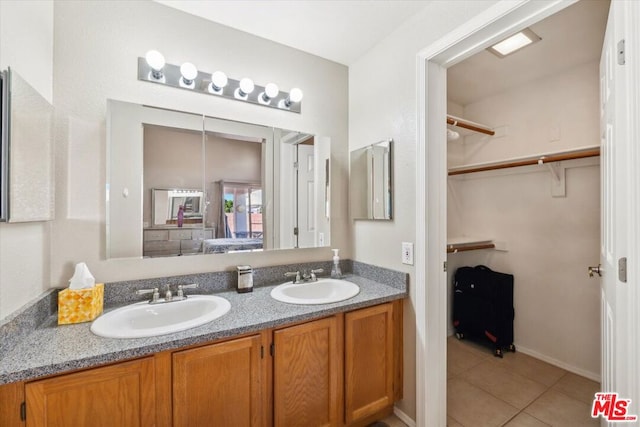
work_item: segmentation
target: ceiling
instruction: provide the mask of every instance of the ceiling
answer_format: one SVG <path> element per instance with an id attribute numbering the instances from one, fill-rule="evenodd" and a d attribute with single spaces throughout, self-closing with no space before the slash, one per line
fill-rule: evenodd
<path id="1" fill-rule="evenodd" d="M 609 0 L 583 0 L 529 27 L 543 39 L 505 58 L 500 58 L 488 51 L 484 50 L 447 70 L 448 89 L 448 99 L 463 106 L 523 84 L 543 78 L 585 63 L 599 60 L 603 42 L 609 6 Z"/>
<path id="2" fill-rule="evenodd" d="M 214 1 L 190 0 L 155 0 L 160 3 L 221 24 L 346 65 L 351 64 L 396 29 L 406 20 L 425 7 L 431 1 L 425 0 L 298 0 L 243 0 L 239 1 L 219 0 Z"/>
<path id="3" fill-rule="evenodd" d="M 160 3 L 206 19 L 280 43 L 349 66 L 411 17 L 427 6 L 433 0 L 217 0 L 213 1 L 195 0 L 154 0 Z M 599 59 L 603 41 L 610 0 L 583 0 L 529 27 L 543 39 L 505 58 L 499 58 L 485 50 L 448 69 L 448 99 L 462 106 L 541 78 Z"/>

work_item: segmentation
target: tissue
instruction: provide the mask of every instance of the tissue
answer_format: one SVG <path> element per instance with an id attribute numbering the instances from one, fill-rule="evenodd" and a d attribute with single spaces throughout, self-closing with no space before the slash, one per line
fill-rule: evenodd
<path id="1" fill-rule="evenodd" d="M 96 284 L 95 279 L 84 262 L 76 265 L 74 276 L 69 281 L 69 288 L 62 290 L 58 293 L 58 324 L 70 324 L 91 321 L 101 314 L 103 310 L 104 290 L 104 284 L 100 283 Z"/>
<path id="2" fill-rule="evenodd" d="M 75 289 L 73 290 L 90 288 L 95 285 L 95 279 L 84 262 L 83 262 L 76 264 L 74 275 L 70 280 L 69 289 Z"/>

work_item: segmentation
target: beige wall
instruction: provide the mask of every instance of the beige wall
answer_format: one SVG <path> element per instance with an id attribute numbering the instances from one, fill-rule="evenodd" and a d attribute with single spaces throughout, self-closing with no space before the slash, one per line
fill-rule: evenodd
<path id="1" fill-rule="evenodd" d="M 545 166 L 535 166 L 449 178 L 449 236 L 476 236 L 492 238 L 506 246 L 507 252 L 488 250 L 455 254 L 448 257 L 450 277 L 458 266 L 483 264 L 515 275 L 514 304 L 517 315 L 514 324 L 516 345 L 523 350 L 583 375 L 598 379 L 600 370 L 599 315 L 599 283 L 586 275 L 586 266 L 598 263 L 600 241 L 600 171 L 597 159 L 562 162 L 568 168 L 566 174 L 566 197 L 551 197 L 552 176 Z M 450 152 L 464 151 L 463 162 L 467 164 L 569 149 L 578 147 L 599 145 L 599 89 L 598 62 L 591 62 L 542 80 L 536 81 L 465 106 L 464 117 L 493 127 L 506 125 L 507 135 L 503 137 L 468 136 L 464 139 L 449 143 Z M 553 137 L 552 129 L 560 129 L 560 140 Z"/>
<path id="2" fill-rule="evenodd" d="M 105 132 L 106 102 L 107 98 L 205 114 L 211 116 L 299 130 L 331 138 L 333 183 L 332 235 L 336 245 L 345 250 L 345 258 L 351 255 L 349 224 L 346 219 L 347 141 L 347 67 L 182 13 L 153 2 L 132 1 L 128 2 L 55 2 L 55 36 L 54 97 L 59 115 L 56 138 L 57 150 L 57 218 L 53 225 L 54 249 L 51 266 L 51 286 L 62 286 L 73 271 L 75 262 L 86 261 L 98 281 L 111 281 L 231 269 L 240 264 L 257 266 L 330 259 L 330 248 L 250 254 L 201 255 L 197 257 L 154 259 L 105 259 Z M 222 69 L 231 77 L 251 76 L 259 85 L 274 81 L 285 90 L 298 86 L 305 91 L 301 115 L 137 81 L 137 58 L 150 49 L 159 49 L 165 56 L 168 63 L 178 64 L 192 60 L 201 70 L 212 71 Z M 72 153 L 83 152 L 82 162 Z"/>
<path id="3" fill-rule="evenodd" d="M 0 4 L 0 69 L 4 71 L 8 67 L 19 74 L 47 100 L 52 102 L 53 32 L 53 1 L 8 1 L 2 0 Z M 4 318 L 49 287 L 50 233 L 50 222 L 37 222 L 33 223 L 10 224 L 0 223 L 0 320 Z M 30 262 L 24 262 L 27 256 Z"/>
<path id="4" fill-rule="evenodd" d="M 415 198 L 417 121 L 417 105 L 416 54 L 460 25 L 491 6 L 496 1 L 433 1 L 425 9 L 399 28 L 352 65 L 349 70 L 349 150 L 358 148 L 385 138 L 394 138 L 394 220 L 380 222 L 360 221 L 354 222 L 354 258 L 361 261 L 407 272 L 411 275 L 411 298 L 405 305 L 405 377 L 405 399 L 397 406 L 410 417 L 415 417 L 415 336 L 414 289 L 425 284 L 414 282 L 414 267 L 401 264 L 401 241 L 415 242 Z M 424 254 L 414 253 L 414 257 L 424 257 Z"/>

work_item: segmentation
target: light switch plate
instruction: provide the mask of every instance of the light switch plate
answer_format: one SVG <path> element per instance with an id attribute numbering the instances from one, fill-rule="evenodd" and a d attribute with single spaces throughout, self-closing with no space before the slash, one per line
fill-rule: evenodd
<path id="1" fill-rule="evenodd" d="M 402 242 L 402 262 L 403 264 L 412 265 L 414 264 L 414 260 L 413 251 L 414 246 L 413 243 L 409 242 Z"/>

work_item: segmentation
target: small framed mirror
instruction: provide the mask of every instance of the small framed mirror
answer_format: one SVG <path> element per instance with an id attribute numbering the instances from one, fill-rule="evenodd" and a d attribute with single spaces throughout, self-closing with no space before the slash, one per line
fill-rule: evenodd
<path id="1" fill-rule="evenodd" d="M 192 227 L 194 226 L 201 227 L 203 223 L 204 207 L 204 194 L 201 190 L 187 189 L 152 189 L 152 223 L 154 227 Z M 183 212 L 179 215 L 181 207 Z M 181 215 L 183 220 L 179 221 Z"/>
<path id="2" fill-rule="evenodd" d="M 350 211 L 352 219 L 387 220 L 391 220 L 393 208 L 392 167 L 393 158 L 392 153 L 393 139 L 387 139 L 350 152 Z"/>

